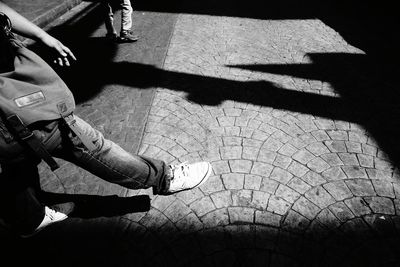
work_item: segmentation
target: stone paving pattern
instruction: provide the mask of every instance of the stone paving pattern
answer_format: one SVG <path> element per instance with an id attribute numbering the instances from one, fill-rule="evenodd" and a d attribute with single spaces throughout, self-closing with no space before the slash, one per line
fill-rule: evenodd
<path id="1" fill-rule="evenodd" d="M 392 266 L 399 262 L 398 256 L 400 197 L 399 171 L 363 125 L 350 121 L 334 119 L 297 110 L 291 106 L 279 105 L 260 94 L 259 99 L 252 90 L 259 92 L 261 80 L 264 90 L 282 90 L 295 99 L 300 94 L 308 97 L 321 96 L 334 101 L 342 97 L 328 81 L 254 70 L 245 66 L 260 65 L 276 66 L 312 64 L 312 55 L 318 53 L 346 53 L 364 55 L 363 51 L 349 44 L 333 29 L 318 19 L 290 20 L 269 20 L 188 14 L 180 14 L 174 22 L 174 29 L 163 65 L 158 65 L 164 76 L 157 89 L 148 115 L 141 123 L 146 123 L 138 154 L 165 160 L 169 164 L 202 160 L 210 161 L 213 167 L 213 174 L 207 183 L 198 188 L 169 196 L 153 196 L 151 190 L 129 190 L 103 182 L 87 173 L 67 164 L 53 177 L 43 165 L 41 169 L 44 188 L 54 192 L 83 194 L 116 195 L 124 197 L 147 195 L 151 196 L 151 209 L 145 212 L 135 212 L 107 219 L 94 219 L 97 224 L 114 225 L 118 230 L 111 230 L 125 246 L 114 259 L 117 266 L 131 266 L 132 262 L 139 266 L 360 266 Z M 135 110 L 137 91 L 111 87 L 78 108 L 78 113 L 133 153 L 136 149 L 129 146 L 129 126 L 124 128 L 124 123 L 129 122 L 129 114 Z M 105 115 L 111 110 L 113 118 Z M 83 221 L 77 219 L 80 226 L 85 225 Z"/>
<path id="2" fill-rule="evenodd" d="M 398 219 L 400 188 L 398 172 L 362 125 L 239 101 L 229 95 L 219 105 L 202 105 L 189 101 L 192 86 L 189 82 L 183 92 L 159 87 L 148 121 L 141 153 L 173 163 L 202 160 L 211 161 L 215 174 L 201 188 L 171 196 L 153 198 L 151 211 L 135 218 L 137 222 L 159 232 L 168 225 L 169 231 L 193 233 L 180 241 L 192 245 L 194 236 L 200 251 L 194 248 L 182 258 L 174 259 L 189 262 L 204 259 L 216 262 L 242 259 L 244 266 L 286 266 L 306 265 L 335 266 L 341 262 L 339 255 L 377 250 L 364 243 L 370 235 L 394 233 L 398 230 Z M 164 66 L 165 70 L 234 81 L 268 81 L 285 90 L 291 90 L 333 97 L 340 97 L 327 82 L 242 70 L 226 66 L 249 64 L 310 64 L 309 53 L 364 53 L 348 44 L 332 29 L 318 20 L 274 21 L 189 15 L 181 15 L 178 20 Z M 221 237 L 211 247 L 202 245 L 209 232 Z M 342 247 L 330 248 L 340 236 L 352 245 L 335 244 Z M 386 257 L 395 257 L 394 251 L 387 251 Z M 352 239 L 352 235 L 363 235 L 361 239 Z M 244 254 L 237 254 L 239 248 Z"/>

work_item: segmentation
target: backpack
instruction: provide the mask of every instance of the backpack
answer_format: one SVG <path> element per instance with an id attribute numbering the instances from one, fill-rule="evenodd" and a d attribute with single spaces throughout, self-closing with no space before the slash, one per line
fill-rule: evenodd
<path id="1" fill-rule="evenodd" d="M 52 170 L 58 168 L 57 164 L 44 147 L 39 138 L 37 138 L 29 128 L 29 125 L 39 121 L 49 121 L 67 117 L 75 110 L 75 102 L 72 93 L 67 86 L 53 69 L 42 59 L 36 54 L 22 45 L 10 32 L 2 32 L 0 38 L 0 156 L 7 157 L 20 153 L 27 146 L 34 151 L 37 155 L 48 163 Z M 3 20 L 9 21 L 5 15 L 0 13 Z M 68 125 L 73 124 L 74 120 L 70 120 Z"/>
<path id="2" fill-rule="evenodd" d="M 29 125 L 39 121 L 51 121 L 71 115 L 75 108 L 75 102 L 72 93 L 67 86 L 51 67 L 42 59 L 37 54 L 22 46 L 15 48 L 14 68 L 0 74 L 0 149 L 11 154 L 17 150 L 21 150 L 21 146 L 16 146 L 15 140 L 27 145 L 39 156 L 48 163 L 52 170 L 58 169 L 58 165 L 46 150 L 41 142 L 29 129 Z"/>

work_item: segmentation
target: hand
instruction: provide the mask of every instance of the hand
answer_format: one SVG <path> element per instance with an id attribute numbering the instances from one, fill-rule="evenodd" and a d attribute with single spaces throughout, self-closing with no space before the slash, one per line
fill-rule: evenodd
<path id="1" fill-rule="evenodd" d="M 74 55 L 70 49 L 62 44 L 60 41 L 53 37 L 47 34 L 42 38 L 41 37 L 42 42 L 50 48 L 52 48 L 56 53 L 56 59 L 54 59 L 54 63 L 59 65 L 60 66 L 70 66 L 70 59 L 74 60 L 75 61 L 76 59 Z"/>

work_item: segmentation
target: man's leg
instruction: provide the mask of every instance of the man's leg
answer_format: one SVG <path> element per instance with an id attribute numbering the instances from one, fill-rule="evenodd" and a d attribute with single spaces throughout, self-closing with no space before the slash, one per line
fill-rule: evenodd
<path id="1" fill-rule="evenodd" d="M 130 0 L 120 0 L 121 2 L 121 32 L 128 31 L 130 31 L 132 28 L 132 13 L 133 11 Z"/>
<path id="2" fill-rule="evenodd" d="M 134 42 L 138 40 L 139 36 L 135 33 L 132 30 L 132 11 L 133 11 L 130 0 L 120 0 L 121 6 L 121 29 L 119 41 L 122 42 Z"/>
<path id="3" fill-rule="evenodd" d="M 103 2 L 102 5 L 104 10 L 105 20 L 105 27 L 107 32 L 106 37 L 116 40 L 117 36 L 117 33 L 114 27 L 114 16 L 113 9 L 110 3 L 108 2 Z"/>
<path id="4" fill-rule="evenodd" d="M 67 126 L 61 123 L 60 128 L 62 140 L 62 144 L 53 151 L 53 155 L 71 162 L 85 169 L 95 175 L 110 182 L 115 183 L 130 189 L 137 189 L 153 187 L 155 194 L 162 194 L 168 191 L 171 177 L 171 173 L 168 167 L 163 161 L 139 156 L 129 153 L 113 142 L 104 138 L 102 134 L 80 118 L 75 116 L 77 126 L 80 130 L 97 148 L 93 151 L 89 151 L 82 143 L 80 139 L 71 132 Z"/>

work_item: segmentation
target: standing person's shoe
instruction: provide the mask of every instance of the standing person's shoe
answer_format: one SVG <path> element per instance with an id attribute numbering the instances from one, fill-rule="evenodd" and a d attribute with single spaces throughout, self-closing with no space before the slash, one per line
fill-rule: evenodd
<path id="1" fill-rule="evenodd" d="M 46 206 L 45 209 L 45 214 L 43 220 L 39 226 L 31 233 L 27 234 L 22 234 L 21 237 L 25 238 L 30 237 L 36 234 L 40 231 L 44 229 L 46 227 L 54 223 L 59 222 L 64 220 L 69 217 L 65 214 L 52 209 Z"/>
<path id="2" fill-rule="evenodd" d="M 170 166 L 170 171 L 171 169 L 172 176 L 169 189 L 167 193 L 168 194 L 176 193 L 182 191 L 191 189 L 201 185 L 208 179 L 212 171 L 211 163 L 205 162 L 198 162 L 191 164 L 183 163 L 178 165 L 174 165 Z"/>
<path id="3" fill-rule="evenodd" d="M 121 31 L 120 37 L 119 38 L 119 42 L 134 42 L 138 40 L 139 38 L 139 36 L 131 31 Z"/>
<path id="4" fill-rule="evenodd" d="M 108 41 L 117 42 L 118 40 L 118 35 L 115 33 L 107 33 L 106 36 L 105 36 Z"/>

